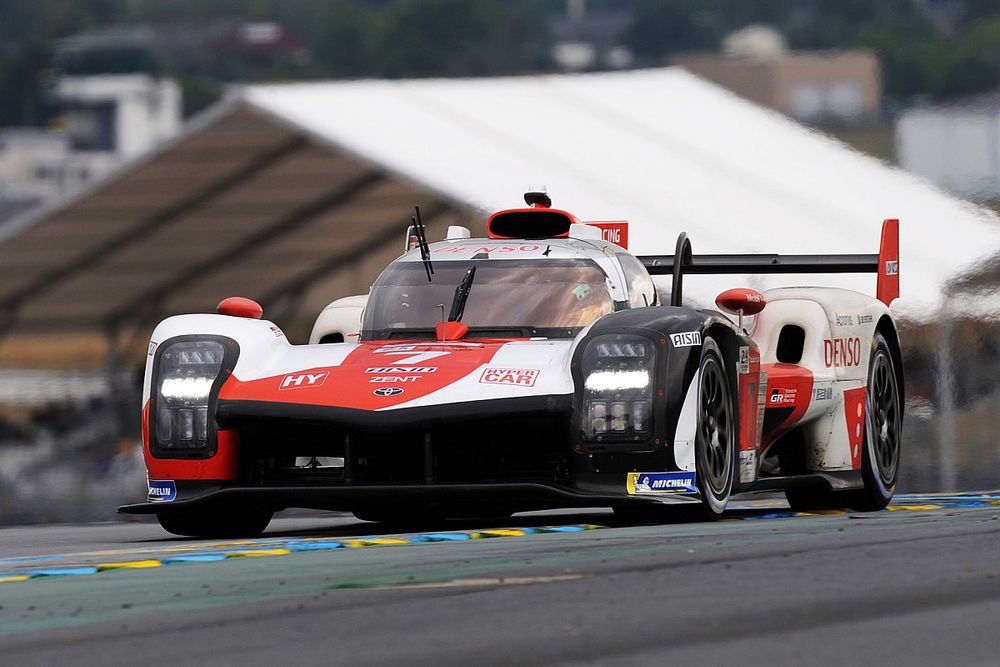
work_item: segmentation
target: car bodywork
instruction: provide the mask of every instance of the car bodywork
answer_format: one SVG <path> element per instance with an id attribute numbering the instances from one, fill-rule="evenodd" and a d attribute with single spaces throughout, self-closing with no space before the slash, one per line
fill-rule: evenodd
<path id="1" fill-rule="evenodd" d="M 706 441 L 723 438 L 705 407 L 707 372 L 721 388 L 727 442 L 715 443 L 727 457 L 717 472 L 731 476 L 710 514 L 717 515 L 734 492 L 807 486 L 827 491 L 864 489 L 865 433 L 874 429 L 867 389 L 876 340 L 889 350 L 893 380 L 903 391 L 898 339 L 888 306 L 898 293 L 897 221 L 886 221 L 879 256 L 695 256 L 683 234 L 674 256 L 636 258 L 604 238 L 600 229 L 538 202 L 531 208 L 500 211 L 489 219 L 490 239 L 453 238 L 406 252 L 375 283 L 370 298 L 335 302 L 319 317 L 309 345 L 291 345 L 278 327 L 251 308 L 220 308 L 228 314 L 180 315 L 163 320 L 152 335 L 143 389 L 143 447 L 150 484 L 147 501 L 120 510 L 164 516 L 196 509 L 314 507 L 382 517 L 405 508 L 461 516 L 569 506 L 705 505 Z M 868 271 L 878 273 L 879 299 L 843 289 L 792 287 L 759 294 L 739 288 L 720 301 L 732 314 L 681 305 L 685 273 Z M 672 274 L 671 304 L 661 304 L 649 275 Z M 892 424 L 897 450 L 901 416 Z"/>

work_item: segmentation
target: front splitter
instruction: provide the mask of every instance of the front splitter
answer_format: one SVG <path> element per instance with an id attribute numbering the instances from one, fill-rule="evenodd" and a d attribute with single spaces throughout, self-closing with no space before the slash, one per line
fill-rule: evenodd
<path id="1" fill-rule="evenodd" d="M 502 506 L 514 511 L 528 511 L 561 508 L 614 506 L 626 504 L 690 504 L 699 502 L 699 495 L 674 493 L 630 495 L 624 491 L 616 492 L 611 488 L 582 489 L 535 482 L 514 482 L 510 483 L 302 486 L 231 486 L 170 502 L 150 502 L 127 505 L 118 508 L 118 513 L 149 514 L 187 510 L 209 505 L 232 505 L 250 504 L 277 509 L 292 507 L 340 511 L 351 511 L 356 508 L 376 505 L 485 506 Z"/>

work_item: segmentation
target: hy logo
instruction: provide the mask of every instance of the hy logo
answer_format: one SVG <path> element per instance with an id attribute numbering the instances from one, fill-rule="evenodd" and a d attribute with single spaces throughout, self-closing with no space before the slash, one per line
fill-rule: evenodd
<path id="1" fill-rule="evenodd" d="M 283 377 L 279 385 L 280 390 L 322 386 L 329 375 L 329 372 L 290 374 Z"/>
<path id="2" fill-rule="evenodd" d="M 898 275 L 898 260 L 889 260 L 885 262 L 885 274 L 888 276 Z"/>
<path id="3" fill-rule="evenodd" d="M 404 389 L 400 387 L 391 386 L 393 387 L 381 387 L 374 390 L 373 394 L 377 396 L 387 397 L 399 395 L 404 393 Z"/>

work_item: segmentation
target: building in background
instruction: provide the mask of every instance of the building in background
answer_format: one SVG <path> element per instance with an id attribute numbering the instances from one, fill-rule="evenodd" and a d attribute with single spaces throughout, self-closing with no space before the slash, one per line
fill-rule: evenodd
<path id="1" fill-rule="evenodd" d="M 69 138 L 65 133 L 55 132 L 34 128 L 13 128 L 0 131 L 0 202 L 6 202 L 10 211 L 18 210 L 13 203 L 17 202 L 24 206 L 31 206 L 47 199 L 56 197 L 62 192 L 64 179 L 71 178 L 77 183 L 83 175 L 77 171 L 68 169 L 67 158 L 70 151 Z"/>
<path id="2" fill-rule="evenodd" d="M 304 39 L 280 23 L 272 21 L 248 21 L 233 18 L 198 22 L 165 22 L 148 25 L 118 26 L 82 33 L 58 42 L 55 47 L 54 66 L 62 75 L 81 76 L 101 74 L 144 73 L 158 76 L 162 69 L 183 74 L 230 80 L 243 78 L 254 65 L 267 67 L 280 74 L 284 65 L 301 65 L 310 61 L 311 56 Z"/>
<path id="3" fill-rule="evenodd" d="M 66 132 L 70 139 L 71 148 L 74 152 L 91 156 L 98 161 L 108 160 L 119 161 L 140 155 L 152 147 L 176 134 L 181 125 L 181 92 L 175 80 L 155 78 L 147 74 L 119 74 L 115 75 L 69 76 L 60 78 L 53 91 L 53 102 L 58 111 L 54 123 Z"/>
<path id="4" fill-rule="evenodd" d="M 121 160 L 113 151 L 76 151 L 70 133 L 36 128 L 9 128 L 0 131 L 0 221 L 17 216 L 45 203 L 58 200 L 73 194 L 108 172 Z"/>
<path id="5" fill-rule="evenodd" d="M 586 0 L 567 0 L 565 12 L 553 16 L 548 27 L 553 39 L 551 54 L 553 60 L 562 71 L 580 71 L 605 68 L 612 69 L 626 69 L 633 64 L 634 56 L 631 50 L 620 41 L 633 16 L 626 8 L 604 8 L 596 10 L 588 8 Z"/>
<path id="6" fill-rule="evenodd" d="M 107 42 L 90 40 L 81 43 L 71 40 L 56 47 L 53 65 L 56 73 L 48 92 L 49 128 L 10 128 L 0 131 L 0 220 L 17 215 L 36 206 L 73 195 L 129 159 L 139 156 L 177 133 L 182 125 L 182 100 L 180 88 L 174 80 L 158 77 L 152 56 L 139 44 L 113 39 Z"/>
<path id="7" fill-rule="evenodd" d="M 781 112 L 797 120 L 815 125 L 858 125 L 877 121 L 881 113 L 882 88 L 880 63 L 874 53 L 869 51 L 839 51 L 789 52 L 780 33 L 766 26 L 749 26 L 727 37 L 721 54 L 690 54 L 675 56 L 672 63 L 728 89 L 754 102 Z"/>
<path id="8" fill-rule="evenodd" d="M 941 106 L 911 109 L 902 115 L 896 126 L 896 150 L 899 163 L 904 169 L 923 177 L 947 190 L 970 200 L 981 202 L 1000 199 L 1000 91 L 963 98 Z"/>

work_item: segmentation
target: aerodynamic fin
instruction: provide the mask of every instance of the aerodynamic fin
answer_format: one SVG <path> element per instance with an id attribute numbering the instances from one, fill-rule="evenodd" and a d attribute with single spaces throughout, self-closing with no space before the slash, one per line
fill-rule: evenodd
<path id="1" fill-rule="evenodd" d="M 874 273 L 878 274 L 877 287 L 877 297 L 888 305 L 899 296 L 899 266 L 898 219 L 886 219 L 883 224 L 879 254 L 788 255 L 770 254 L 693 254 L 683 232 L 678 240 L 678 248 L 684 247 L 684 252 L 678 251 L 682 258 L 677 271 L 674 267 L 676 255 L 638 256 L 650 275 L 673 275 L 673 293 L 681 294 L 683 274 L 801 274 L 824 273 Z M 681 243 L 681 237 L 685 237 L 685 243 Z"/>
<path id="2" fill-rule="evenodd" d="M 899 296 L 899 219 L 886 219 L 883 223 L 878 263 L 877 292 L 877 298 L 888 306 Z"/>

